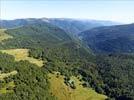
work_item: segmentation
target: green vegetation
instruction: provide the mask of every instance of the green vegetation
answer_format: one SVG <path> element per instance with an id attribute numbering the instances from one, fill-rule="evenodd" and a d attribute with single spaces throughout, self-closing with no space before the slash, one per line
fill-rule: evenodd
<path id="1" fill-rule="evenodd" d="M 57 73 L 53 73 L 55 74 L 51 74 L 47 75 L 49 76 L 50 85 L 52 94 L 58 98 L 58 100 L 105 100 L 107 97 L 103 95 L 97 93 L 93 90 L 90 88 L 85 88 L 82 86 L 82 82 L 80 82 L 77 78 L 72 76 L 70 80 L 73 80 L 74 84 L 76 88 L 75 89 L 70 87 L 71 86 L 67 86 L 64 82 L 64 79 L 65 77 Z"/>
<path id="2" fill-rule="evenodd" d="M 15 87 L 11 87 L 12 92 L 8 93 L 2 94 L 0 99 L 5 100 L 11 100 L 11 98 L 14 100 L 23 100 L 21 99 L 28 100 L 53 100 L 58 99 L 58 96 L 62 98 L 68 97 L 71 98 L 78 98 L 76 97 L 82 98 L 86 98 L 91 95 L 95 95 L 91 97 L 93 97 L 97 95 L 100 96 L 99 94 L 103 94 L 103 100 L 105 95 L 109 97 L 109 99 L 113 99 L 122 100 L 123 97 L 127 100 L 132 100 L 134 97 L 133 88 L 134 90 L 133 78 L 134 72 L 133 68 L 134 64 L 134 55 L 128 55 L 100 55 L 96 56 L 79 42 L 74 40 L 66 32 L 55 26 L 51 25 L 47 23 L 48 24 L 38 24 L 25 26 L 13 29 L 5 30 L 6 34 L 13 36 L 14 38 L 4 41 L 4 44 L 0 42 L 0 49 L 7 53 L 0 53 L 0 69 L 2 73 L 8 73 L 13 71 L 17 71 L 17 74 L 7 78 L 5 78 L 4 84 L 1 88 L 2 90 L 6 87 L 5 83 L 14 82 Z M 52 74 L 52 78 L 48 80 L 49 73 L 53 72 L 55 71 L 60 72 L 62 76 L 56 76 Z M 37 67 L 38 64 L 35 64 L 33 59 L 45 62 L 45 63 L 41 68 Z M 63 90 L 60 89 L 61 93 L 56 94 L 57 92 L 55 88 L 63 88 Z M 68 88 L 73 92 L 71 97 L 69 93 Z M 79 80 L 74 77 L 81 76 Z M 53 84 L 56 80 L 57 85 Z M 62 79 L 64 75 L 65 79 Z M 79 83 L 83 85 L 76 84 Z M 62 94 L 65 92 L 67 94 Z M 90 91 L 89 93 L 86 91 Z M 83 93 L 86 92 L 86 94 Z"/>
<path id="3" fill-rule="evenodd" d="M 127 24 L 129 25 L 125 25 L 109 26 L 108 28 L 108 26 L 96 28 L 82 32 L 80 35 L 80 36 L 84 42 L 85 43 L 95 52 L 98 53 L 116 53 L 114 54 L 119 53 L 117 54 L 124 53 L 134 53 L 134 24 Z"/>
<path id="4" fill-rule="evenodd" d="M 4 80 L 3 79 L 10 76 L 11 75 L 16 75 L 17 73 L 17 71 L 13 71 L 9 73 L 0 73 L 0 80 Z"/>
<path id="5" fill-rule="evenodd" d="M 6 40 L 10 38 L 14 38 L 13 37 L 5 33 L 6 30 L 4 29 L 0 29 L 0 42 L 3 42 L 1 41 Z"/>
<path id="6" fill-rule="evenodd" d="M 13 81 L 10 82 L 5 84 L 6 83 L 0 84 L 2 85 L 0 89 L 0 95 L 3 94 L 15 92 L 13 90 L 15 87 L 15 85 Z"/>
<path id="7" fill-rule="evenodd" d="M 10 93 L 13 92 L 13 88 L 15 87 L 14 81 L 11 81 L 7 83 L 6 81 L 5 83 L 5 79 L 13 75 L 16 75 L 17 73 L 17 71 L 11 71 L 13 72 L 5 73 L 0 73 L 0 86 L 1 84 L 0 89 L 0 94 Z"/>
<path id="8" fill-rule="evenodd" d="M 1 50 L 2 53 L 6 53 L 10 55 L 13 55 L 14 56 L 16 61 L 25 60 L 29 61 L 31 63 L 38 65 L 40 67 L 44 66 L 43 65 L 43 61 L 41 60 L 30 57 L 29 56 L 29 50 L 27 49 L 10 49 L 8 50 Z"/>
<path id="9" fill-rule="evenodd" d="M 49 83 L 47 78 L 47 74 L 46 71 L 41 68 L 37 67 L 36 65 L 32 64 L 27 61 L 25 61 L 15 62 L 15 61 L 14 57 L 9 55 L 0 53 L 0 68 L 1 72 L 9 74 L 8 72 L 12 72 L 10 74 L 16 73 L 17 70 L 17 74 L 15 75 L 10 75 L 10 77 L 5 77 L 4 80 L 0 80 L 0 93 L 3 93 L 1 94 L 0 95 L 0 100 L 23 100 L 21 99 L 28 100 L 55 100 L 55 96 L 54 98 L 49 92 Z"/>
<path id="10" fill-rule="evenodd" d="M 134 98 L 134 79 L 133 81 L 134 77 L 134 55 L 119 55 L 115 54 L 113 55 L 105 55 L 97 56 L 97 69 L 99 72 L 100 76 L 101 76 L 104 83 L 103 90 L 105 91 L 106 95 L 111 96 L 109 97 L 116 98 L 118 100 L 123 100 L 121 99 L 129 100 L 133 100 Z"/>

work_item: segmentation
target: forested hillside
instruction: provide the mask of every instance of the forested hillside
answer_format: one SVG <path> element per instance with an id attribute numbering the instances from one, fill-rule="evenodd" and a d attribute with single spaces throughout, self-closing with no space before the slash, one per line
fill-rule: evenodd
<path id="1" fill-rule="evenodd" d="M 28 100 L 58 100 L 56 99 L 62 100 L 60 96 L 66 97 L 66 95 L 74 95 L 83 98 L 92 100 L 97 97 L 97 100 L 105 100 L 108 96 L 108 99 L 119 100 L 133 100 L 134 96 L 133 90 L 134 88 L 133 80 L 134 76 L 133 77 L 134 68 L 133 70 L 134 62 L 133 55 L 96 55 L 84 45 L 82 43 L 75 40 L 63 30 L 56 26 L 49 23 L 40 23 L 36 24 L 26 25 L 24 26 L 5 30 L 4 33 L 13 37 L 0 41 L 0 47 L 1 51 L 0 56 L 0 69 L 1 71 L 0 76 L 9 74 L 13 71 L 17 72 L 15 75 L 11 75 L 11 77 L 7 77 L 2 80 L 0 79 L 1 84 L 0 91 L 0 95 L 2 100 L 14 99 L 21 100 L 23 99 Z M 52 87 L 56 88 L 71 89 L 72 92 L 67 91 L 63 94 L 58 94 Z M 30 59 L 35 59 L 43 62 L 43 66 L 39 67 L 36 63 L 30 63 Z M 28 50 L 28 52 L 18 53 L 14 52 L 17 50 Z M 55 81 L 59 79 L 62 87 L 58 84 L 51 84 L 58 81 Z M 22 59 L 20 60 L 16 60 L 17 58 Z M 8 85 L 11 81 L 13 83 Z M 76 100 L 75 98 L 70 100 Z M 23 55 L 25 55 L 22 60 Z M 81 94 L 81 92 L 85 94 Z M 91 96 L 89 95 L 91 92 Z M 53 73 L 56 72 L 56 74 Z"/>
<path id="2" fill-rule="evenodd" d="M 58 27 L 62 29 L 68 33 L 69 34 L 73 36 L 77 36 L 78 34 L 79 33 L 86 30 L 101 26 L 106 26 L 117 25 L 121 23 L 119 23 L 110 21 L 96 20 L 85 19 L 81 19 L 65 18 L 37 18 L 39 19 L 35 18 L 27 18 L 25 19 L 8 20 L 0 20 L 0 27 L 3 28 L 12 28 L 22 26 L 34 24 L 49 23 Z"/>
<path id="3" fill-rule="evenodd" d="M 128 25 L 119 25 L 115 26 L 103 27 L 96 28 L 89 30 L 83 32 L 79 34 L 80 37 L 94 52 L 99 53 L 134 53 L 134 24 L 130 24 Z"/>
<path id="4" fill-rule="evenodd" d="M 56 99 L 58 97 L 49 92 L 50 88 L 49 87 L 50 84 L 47 80 L 47 74 L 50 72 L 56 71 L 61 72 L 61 74 L 68 78 L 72 76 L 73 75 L 79 75 L 72 71 L 74 70 L 82 65 L 86 62 L 93 61 L 94 57 L 92 58 L 93 54 L 89 51 L 79 43 L 78 43 L 74 40 L 65 32 L 59 28 L 50 24 L 46 23 L 47 24 L 38 24 L 30 25 L 12 29 L 6 30 L 3 32 L 6 34 L 13 37 L 6 40 L 3 40 L 0 47 L 2 52 L 0 55 L 3 57 L 1 65 L 1 72 L 4 73 L 9 73 L 13 71 L 17 71 L 17 74 L 11 77 L 7 77 L 8 80 L 9 78 L 9 82 L 14 82 L 12 87 L 10 87 L 12 91 L 8 94 L 8 86 L 6 87 L 7 82 L 5 78 L 5 80 L 1 80 L 2 84 L 0 95 L 2 95 L 2 100 L 5 99 L 10 100 L 12 97 L 12 99 L 23 100 L 21 99 L 30 100 L 34 99 L 37 100 L 39 99 L 42 100 Z M 31 59 L 31 57 L 42 60 L 45 64 L 40 68 L 35 64 L 30 63 Z M 26 50 L 24 49 L 29 49 L 29 59 L 28 57 L 24 57 L 25 53 L 20 53 L 23 51 L 15 52 L 17 50 Z M 10 55 L 12 55 L 17 59 L 22 59 L 20 60 L 16 60 L 11 56 L 12 58 L 5 57 L 6 54 L 2 54 L 2 53 L 6 53 Z M 106 99 L 106 96 L 101 96 Z M 39 72 L 35 71 L 39 69 Z M 41 86 L 43 82 L 44 86 Z M 4 93 L 4 95 L 2 91 L 6 91 Z M 32 91 L 33 87 L 35 87 L 34 90 L 33 89 Z M 12 61 L 8 61 L 8 59 L 10 60 Z M 84 92 L 87 93 L 88 91 Z M 11 67 L 8 66 L 10 65 Z M 26 75 L 21 75 L 24 74 Z"/>
<path id="5" fill-rule="evenodd" d="M 13 71 L 17 71 L 17 74 L 13 76 L 9 75 L 11 76 L 3 79 L 5 80 L 1 79 L 3 80 L 0 79 L 0 100 L 24 100 L 22 99 L 29 100 L 55 100 L 54 98 L 49 91 L 49 84 L 47 80 L 47 76 L 46 71 L 43 70 L 37 66 L 26 61 L 15 62 L 13 57 L 6 54 L 4 54 L 0 53 L 0 69 L 1 73 L 9 73 L 9 72 Z M 15 85 L 14 87 L 7 85 L 11 82 Z M 0 75 L 1 77 L 1 74 Z M 8 92 L 9 91 L 11 92 Z"/>
<path id="6" fill-rule="evenodd" d="M 103 88 L 106 93 L 106 95 L 108 95 L 113 98 L 116 98 L 116 100 L 133 100 L 134 98 L 134 68 L 133 69 L 134 65 L 134 55 L 118 54 L 112 54 L 108 55 L 103 55 L 97 56 L 96 65 L 97 63 L 97 69 L 100 75 L 101 76 L 104 83 L 105 84 Z"/>

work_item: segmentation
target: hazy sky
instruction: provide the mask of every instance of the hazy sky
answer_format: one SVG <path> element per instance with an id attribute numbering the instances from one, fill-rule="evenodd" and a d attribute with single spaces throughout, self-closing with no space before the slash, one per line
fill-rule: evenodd
<path id="1" fill-rule="evenodd" d="M 130 23 L 134 22 L 134 0 L 0 0 L 0 18 L 3 19 L 7 19 L 26 18 L 39 18 L 43 17 L 52 18 L 84 18 L 88 19 L 107 20 L 111 20 L 121 22 Z"/>

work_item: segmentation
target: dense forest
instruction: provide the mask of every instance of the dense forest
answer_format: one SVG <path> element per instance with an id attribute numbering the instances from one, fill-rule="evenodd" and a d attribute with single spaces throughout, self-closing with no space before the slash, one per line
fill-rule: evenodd
<path id="1" fill-rule="evenodd" d="M 14 81 L 15 85 L 15 88 L 12 89 L 14 90 L 13 93 L 1 94 L 0 95 L 0 100 L 23 100 L 21 99 L 30 100 L 55 100 L 55 99 L 51 94 L 49 91 L 49 84 L 47 80 L 46 73 L 46 71 L 42 69 L 37 67 L 36 65 L 32 64 L 27 61 L 23 61 L 17 62 L 14 61 L 14 57 L 10 56 L 9 55 L 0 53 L 0 68 L 1 72 L 5 73 L 6 72 L 10 72 L 16 70 L 18 73 L 15 75 L 4 79 L 6 80 L 2 81 L 4 80 L 0 80 L 0 88 L 5 87 L 6 83 L 8 83 L 12 81 Z M 6 88 L 9 90 L 13 88 L 8 87 Z"/>
<path id="2" fill-rule="evenodd" d="M 72 76 L 76 76 L 81 75 L 82 77 L 82 81 L 84 81 L 83 86 L 85 87 L 92 88 L 99 93 L 104 94 L 108 96 L 110 100 L 134 100 L 134 67 L 133 69 L 134 63 L 134 54 L 107 54 L 101 55 L 92 53 L 92 50 L 88 48 L 81 42 L 75 40 L 63 30 L 55 26 L 48 23 L 43 23 L 41 24 L 28 25 L 12 29 L 5 30 L 5 33 L 14 37 L 12 39 L 4 40 L 3 43 L 0 43 L 0 49 L 8 49 L 25 48 L 29 49 L 29 56 L 32 57 L 43 60 L 44 61 L 48 61 L 40 68 L 33 64 L 32 64 L 27 61 L 22 61 L 16 62 L 14 57 L 6 54 L 0 53 L 0 69 L 2 73 L 7 73 L 15 70 L 15 71 L 19 72 L 16 75 L 9 77 L 4 80 L 0 80 L 1 88 L 4 87 L 4 84 L 13 81 L 15 85 L 13 89 L 13 93 L 2 94 L 0 98 L 2 100 L 23 100 L 21 99 L 30 100 L 53 100 L 58 99 L 49 92 L 49 85 L 47 74 L 54 71 L 58 71 L 68 79 Z"/>
<path id="3" fill-rule="evenodd" d="M 110 96 L 111 97 L 116 98 L 118 100 L 130 100 L 134 99 L 134 79 L 133 81 L 134 77 L 134 67 L 133 69 L 134 63 L 134 55 L 125 55 L 121 54 L 119 55 L 115 54 L 117 55 L 113 54 L 109 54 L 111 55 L 105 55 L 97 56 L 96 65 L 97 63 L 97 69 L 99 73 L 99 76 L 100 74 L 104 83 L 104 87 L 103 88 L 106 94 Z"/>
<path id="4" fill-rule="evenodd" d="M 86 30 L 86 31 L 80 33 L 79 36 L 92 50 L 96 53 L 133 53 L 134 51 L 134 24 L 129 24 L 125 25 L 121 25 L 109 26 L 94 28 L 90 30 Z"/>

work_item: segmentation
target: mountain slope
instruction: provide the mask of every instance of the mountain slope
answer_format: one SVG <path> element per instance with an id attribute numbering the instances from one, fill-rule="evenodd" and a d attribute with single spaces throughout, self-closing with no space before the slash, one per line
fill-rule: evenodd
<path id="1" fill-rule="evenodd" d="M 10 46 L 11 45 L 12 47 L 17 45 L 18 46 L 22 47 L 23 46 L 28 46 L 26 47 L 30 46 L 29 47 L 34 45 L 38 47 L 38 46 L 40 47 L 44 45 L 44 46 L 57 45 L 63 42 L 71 41 L 71 37 L 64 31 L 61 29 L 57 27 L 47 23 L 42 23 L 44 24 L 39 24 L 29 25 L 13 29 L 9 29 L 5 31 L 6 33 L 11 35 L 12 37 L 13 35 L 13 39 L 9 39 L 11 40 L 5 42 L 6 44 Z M 43 43 L 40 43 L 41 42 Z"/>
<path id="2" fill-rule="evenodd" d="M 4 73 L 9 73 L 15 70 L 18 72 L 17 74 L 4 80 L 4 84 L 0 82 L 0 90 L 4 88 L 4 90 L 10 90 L 13 92 L 10 94 L 6 94 L 1 96 L 2 99 L 11 100 L 11 98 L 18 100 L 19 99 L 31 100 L 35 99 L 46 100 L 54 100 L 56 99 L 54 95 L 55 93 L 51 88 L 51 86 L 57 88 L 56 84 L 51 84 L 54 83 L 52 79 L 48 79 L 49 73 L 60 72 L 61 74 L 57 74 L 53 77 L 59 80 L 58 76 L 65 76 L 61 84 L 68 88 L 68 87 L 78 95 L 83 97 L 90 96 L 83 91 L 81 96 L 81 91 L 86 90 L 86 91 L 91 88 L 100 94 L 104 94 L 113 99 L 122 100 L 117 98 L 125 98 L 125 100 L 133 98 L 133 90 L 134 84 L 133 80 L 127 80 L 129 79 L 133 79 L 133 56 L 128 56 L 114 57 L 112 55 L 108 55 L 111 57 L 106 57 L 103 55 L 100 57 L 93 55 L 91 51 L 87 50 L 87 48 L 83 47 L 81 43 L 75 40 L 63 30 L 58 27 L 51 24 L 47 22 L 44 23 L 32 24 L 6 30 L 3 32 L 13 37 L 2 41 L 0 44 L 0 49 L 4 50 L 5 49 L 11 50 L 23 48 L 20 50 L 25 50 L 29 49 L 28 54 L 28 59 L 32 57 L 43 61 L 45 64 L 40 68 L 35 64 L 30 63 L 27 58 L 26 60 L 16 62 L 14 57 L 9 55 L 0 53 L 0 70 Z M 77 82 L 71 78 L 72 76 L 77 77 L 81 84 L 77 89 Z M 10 82 L 10 81 L 15 83 L 10 89 L 6 82 Z M 58 87 L 62 90 L 62 86 L 57 82 Z M 21 52 L 17 52 L 19 57 Z M 126 57 L 123 60 L 122 57 Z M 49 91 L 52 90 L 52 93 Z M 47 82 L 50 80 L 51 82 Z M 121 76 L 121 78 L 118 77 Z M 123 61 L 123 66 L 122 64 Z M 128 72 L 129 69 L 129 74 Z M 107 73 L 109 74 L 104 74 Z"/>
<path id="3" fill-rule="evenodd" d="M 119 24 L 119 23 L 107 21 L 96 20 L 82 19 L 78 19 L 64 18 L 59 19 L 61 18 L 52 18 L 54 19 L 49 19 L 49 21 L 50 23 L 55 25 L 61 28 L 62 30 L 63 28 L 66 32 L 76 35 L 81 32 L 86 30 L 101 26 L 109 26 Z"/>
<path id="4" fill-rule="evenodd" d="M 29 18 L 25 19 L 21 19 L 9 20 L 0 20 L 0 27 L 3 28 L 13 28 L 27 25 L 33 24 L 42 23 L 42 20 L 33 18 Z"/>
<path id="5" fill-rule="evenodd" d="M 81 66 L 86 62 L 90 63 L 94 60 L 92 53 L 86 49 L 79 43 L 72 39 L 66 32 L 59 28 L 53 25 L 47 23 L 43 23 L 41 24 L 37 24 L 24 26 L 12 29 L 9 29 L 5 31 L 5 33 L 11 35 L 13 38 L 5 40 L 4 44 L 0 44 L 0 47 L 3 51 L 3 49 L 9 49 L 13 48 L 18 50 L 17 48 L 29 49 L 29 56 L 43 60 L 44 62 L 47 61 L 41 68 L 38 68 L 35 64 L 31 64 L 30 62 L 25 59 L 23 62 L 21 58 L 21 61 L 15 62 L 15 58 L 13 56 L 11 60 L 8 56 L 6 58 L 5 55 L 7 54 L 2 54 L 0 53 L 1 58 L 4 57 L 2 58 L 4 59 L 0 59 L 0 69 L 2 69 L 2 72 L 9 72 L 13 70 L 17 70 L 18 73 L 17 76 L 9 78 L 13 81 L 15 81 L 15 91 L 12 91 L 12 94 L 8 94 L 4 95 L 2 93 L 2 99 L 5 98 L 7 100 L 11 98 L 16 99 L 20 98 L 21 99 L 30 100 L 40 98 L 38 99 L 45 100 L 52 100 L 56 97 L 50 93 L 49 90 L 49 82 L 45 80 L 49 79 L 48 78 L 47 75 L 49 72 L 58 71 L 62 73 L 65 77 L 70 77 L 75 74 L 75 72 L 78 74 L 75 70 Z M 21 53 L 21 52 L 13 54 L 15 55 Z M 10 64 L 10 67 L 5 65 L 7 65 Z M 24 73 L 26 75 L 21 75 Z M 90 87 L 87 87 L 87 91 L 88 89 Z M 94 77 L 98 77 L 100 76 L 96 76 Z M 82 85 L 81 87 L 84 89 Z M 41 84 L 44 83 L 45 85 Z M 94 92 L 96 95 L 95 91 Z"/>
<path id="6" fill-rule="evenodd" d="M 134 24 L 131 24 L 127 25 L 120 25 L 116 26 L 102 27 L 96 28 L 89 30 L 83 32 L 79 34 L 80 38 L 90 47 L 96 52 L 99 53 L 103 53 L 101 52 L 106 53 L 133 53 L 134 51 Z"/>
<path id="7" fill-rule="evenodd" d="M 64 30 L 68 33 L 73 34 L 74 36 L 81 32 L 86 30 L 89 29 L 94 28 L 100 26 L 108 26 L 120 24 L 115 22 L 109 21 L 94 20 L 86 19 L 79 19 L 63 18 L 42 18 L 38 19 L 34 18 L 26 18 L 28 19 L 24 19 L 8 20 L 0 20 L 0 27 L 3 28 L 12 28 L 22 26 L 33 24 L 37 24 L 46 22 L 57 26 L 58 27 Z"/>
<path id="8" fill-rule="evenodd" d="M 100 76 L 101 76 L 104 83 L 105 84 L 103 88 L 104 90 L 105 92 L 106 90 L 106 95 L 110 96 L 112 98 L 116 98 L 114 99 L 117 100 L 133 100 L 134 98 L 134 79 L 133 81 L 134 77 L 134 55 L 118 54 L 110 54 L 108 55 L 102 55 L 95 57 L 97 58 L 96 62 L 98 71 Z M 115 100 L 113 99 L 111 99 L 113 100 Z"/>

